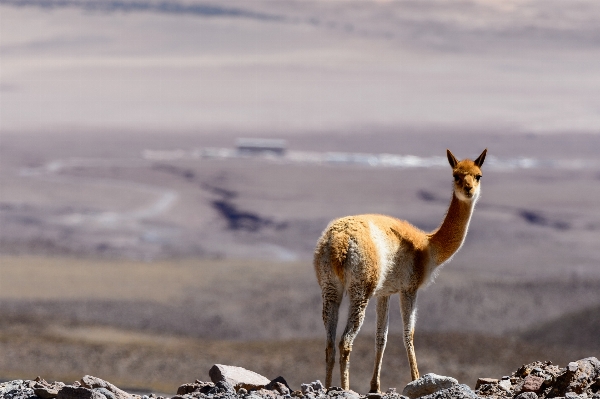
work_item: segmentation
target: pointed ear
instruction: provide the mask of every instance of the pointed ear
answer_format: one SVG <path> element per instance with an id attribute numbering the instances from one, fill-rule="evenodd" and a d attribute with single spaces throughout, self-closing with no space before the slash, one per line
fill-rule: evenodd
<path id="1" fill-rule="evenodd" d="M 458 163 L 458 161 L 448 148 L 447 151 L 447 155 L 450 166 L 454 169 Z"/>
<path id="2" fill-rule="evenodd" d="M 486 155 L 487 151 L 487 147 L 475 161 L 474 160 L 475 165 L 476 165 L 481 168 L 482 164 L 483 165 Z"/>

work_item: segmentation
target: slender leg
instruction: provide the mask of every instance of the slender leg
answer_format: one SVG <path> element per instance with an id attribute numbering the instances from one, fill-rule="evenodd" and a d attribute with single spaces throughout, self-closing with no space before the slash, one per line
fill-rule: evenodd
<path id="1" fill-rule="evenodd" d="M 339 343 L 340 351 L 340 363 L 341 385 L 344 390 L 349 390 L 349 363 L 353 342 L 364 320 L 366 307 L 367 307 L 369 299 L 368 295 L 361 290 L 354 290 L 350 289 L 349 292 L 350 299 L 347 325 Z"/>
<path id="2" fill-rule="evenodd" d="M 411 376 L 412 380 L 418 379 L 419 375 L 413 341 L 415 324 L 416 322 L 416 310 L 417 290 L 413 291 L 400 292 L 400 305 L 402 314 L 404 329 L 404 342 L 411 371 Z"/>
<path id="3" fill-rule="evenodd" d="M 335 361 L 336 352 L 335 347 L 336 332 L 338 321 L 339 308 L 342 300 L 342 287 L 331 284 L 323 287 L 323 313 L 322 315 L 326 331 L 327 340 L 326 353 L 326 375 L 325 386 L 328 388 L 332 386 L 332 374 Z"/>
<path id="4" fill-rule="evenodd" d="M 377 297 L 377 320 L 376 345 L 376 354 L 374 370 L 371 382 L 371 387 L 370 392 L 376 393 L 380 392 L 380 374 L 383 355 L 386 346 L 389 320 L 389 296 Z"/>

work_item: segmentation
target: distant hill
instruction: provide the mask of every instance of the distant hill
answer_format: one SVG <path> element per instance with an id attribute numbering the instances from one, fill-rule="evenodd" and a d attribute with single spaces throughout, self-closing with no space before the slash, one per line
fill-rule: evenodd
<path id="1" fill-rule="evenodd" d="M 578 312 L 574 312 L 536 326 L 523 333 L 522 337 L 528 341 L 546 345 L 562 345 L 595 351 L 595 353 L 600 353 L 600 306 L 594 306 Z"/>

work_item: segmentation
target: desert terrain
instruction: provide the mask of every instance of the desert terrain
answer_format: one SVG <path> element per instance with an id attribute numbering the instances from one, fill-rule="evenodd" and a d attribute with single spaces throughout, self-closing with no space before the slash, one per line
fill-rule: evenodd
<path id="1" fill-rule="evenodd" d="M 205 378 L 212 363 L 244 366 L 271 378 L 282 374 L 292 386 L 324 378 L 324 329 L 321 322 L 320 295 L 310 260 L 316 241 L 330 219 L 356 213 L 382 213 L 405 219 L 427 231 L 439 226 L 450 200 L 452 176 L 444 154 L 449 147 L 458 158 L 473 158 L 488 147 L 479 200 L 464 247 L 420 295 L 415 343 L 421 371 L 450 375 L 473 387 L 477 377 L 494 376 L 535 360 L 567 361 L 600 354 L 600 116 L 597 92 L 600 87 L 600 9 L 591 1 L 347 2 L 179 2 L 1 1 L 0 270 L 0 377 L 70 381 L 89 373 L 126 387 L 174 393 L 180 383 Z M 392 302 L 389 339 L 382 374 L 383 387 L 402 387 L 410 378 L 401 338 L 401 320 L 397 300 Z M 351 389 L 366 392 L 373 360 L 374 304 L 370 306 L 353 352 Z M 285 139 L 285 155 L 245 155 L 236 148 L 238 138 Z"/>

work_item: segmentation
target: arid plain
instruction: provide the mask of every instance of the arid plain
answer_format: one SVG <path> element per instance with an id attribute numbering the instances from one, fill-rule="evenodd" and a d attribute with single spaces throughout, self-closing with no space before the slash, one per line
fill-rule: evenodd
<path id="1" fill-rule="evenodd" d="M 123 387 L 146 388 L 174 394 L 178 384 L 208 377 L 208 370 L 214 362 L 244 366 L 272 378 L 282 374 L 293 387 L 324 377 L 324 330 L 320 317 L 320 295 L 311 264 L 312 249 L 330 219 L 354 213 L 383 213 L 403 218 L 428 231 L 440 224 L 450 199 L 451 175 L 444 158 L 447 147 L 459 158 L 474 157 L 488 147 L 480 200 L 464 247 L 420 296 L 415 344 L 422 373 L 448 374 L 473 387 L 477 377 L 497 376 L 532 360 L 570 361 L 600 354 L 600 160 L 600 105 L 594 94 L 598 86 L 598 15 L 593 2 L 494 2 L 364 3 L 231 2 L 229 7 L 190 1 L 172 5 L 147 1 L 123 10 L 123 2 L 66 2 L 51 7 L 42 0 L 23 6 L 2 2 L 2 124 L 0 156 L 0 377 L 74 380 L 91 373 Z M 401 321 L 396 300 L 391 309 L 391 337 L 384 358 L 382 387 L 402 387 L 410 377 L 400 337 Z M 372 304 L 352 357 L 352 389 L 367 391 L 373 357 L 374 308 Z M 286 156 L 236 156 L 235 145 L 239 137 L 286 139 Z"/>

